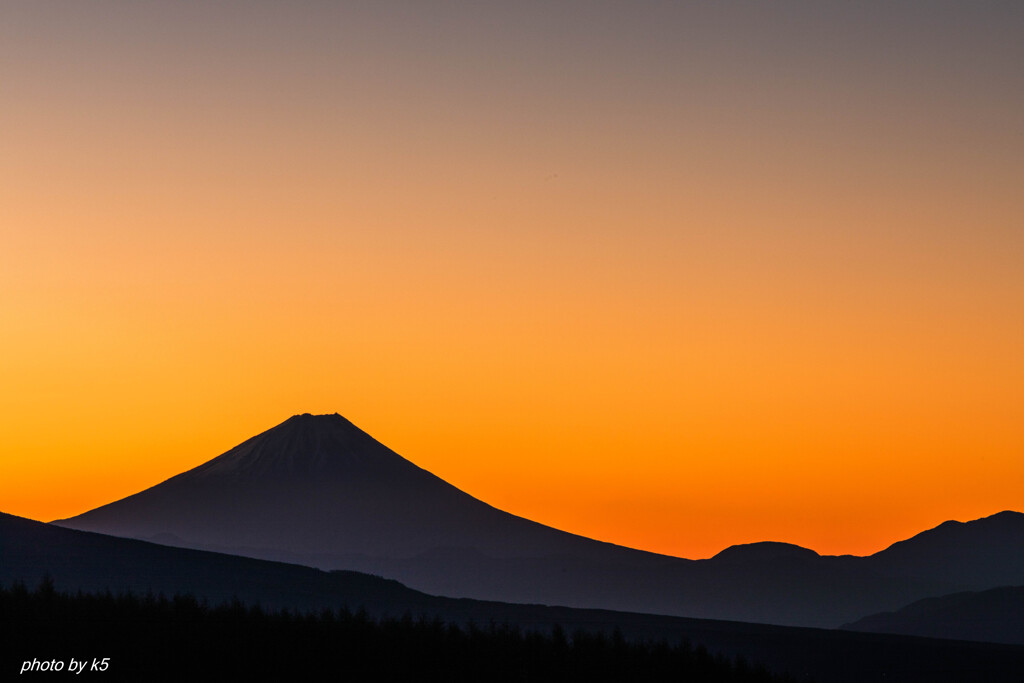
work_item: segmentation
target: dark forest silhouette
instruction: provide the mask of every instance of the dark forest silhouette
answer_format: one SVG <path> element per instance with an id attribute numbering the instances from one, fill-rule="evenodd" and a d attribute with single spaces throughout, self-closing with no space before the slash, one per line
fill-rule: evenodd
<path id="1" fill-rule="evenodd" d="M 34 591 L 19 583 L 0 589 L 0 637 L 6 650 L 29 659 L 17 661 L 4 657 L 0 677 L 11 677 L 28 661 L 109 658 L 104 672 L 85 671 L 108 680 L 205 680 L 223 676 L 227 681 L 258 676 L 265 680 L 292 680 L 328 674 L 347 681 L 398 681 L 421 680 L 467 681 L 675 681 L 752 683 L 794 680 L 768 673 L 765 669 L 711 654 L 701 646 L 680 643 L 627 641 L 618 631 L 608 635 L 577 630 L 570 634 L 556 625 L 550 632 L 525 631 L 511 624 L 463 625 L 422 617 L 375 619 L 363 610 L 327 609 L 317 612 L 269 611 L 237 601 L 211 606 L 191 595 L 71 594 L 55 590 L 53 581 L 45 577 Z"/>

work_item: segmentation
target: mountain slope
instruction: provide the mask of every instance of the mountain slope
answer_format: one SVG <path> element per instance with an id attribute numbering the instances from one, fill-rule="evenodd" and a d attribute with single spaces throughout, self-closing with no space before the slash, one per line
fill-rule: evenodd
<path id="1" fill-rule="evenodd" d="M 949 521 L 906 540 L 897 543 L 867 559 L 867 564 L 875 571 L 889 576 L 922 577 L 954 586 L 959 590 L 981 590 L 999 586 L 1024 585 L 1024 513 L 1004 511 L 991 516 L 967 522 Z"/>
<path id="2" fill-rule="evenodd" d="M 353 610 L 362 605 L 375 614 L 401 614 L 404 610 L 435 609 L 437 599 L 412 590 L 395 581 L 349 571 L 325 572 L 307 567 L 168 546 L 57 527 L 0 512 L 0 583 L 9 586 L 16 580 L 34 585 L 45 575 L 52 576 L 58 590 L 94 592 L 107 591 L 163 594 L 189 593 L 207 598 L 214 603 L 238 598 L 247 603 L 259 603 L 267 608 L 316 609 L 349 605 Z"/>
<path id="3" fill-rule="evenodd" d="M 990 642 L 1024 644 L 1024 586 L 997 588 L 979 592 L 965 592 L 920 600 L 896 611 L 871 615 L 842 627 L 847 630 Z"/>
<path id="4" fill-rule="evenodd" d="M 297 415 L 206 463 L 137 494 L 54 524 L 66 527 L 144 539 L 160 536 L 187 545 L 296 557 L 359 555 L 384 558 L 407 558 L 441 548 L 471 549 L 491 557 L 535 557 L 562 554 L 591 559 L 614 557 L 621 562 L 648 561 L 658 556 L 602 543 L 547 527 L 496 509 L 463 492 L 399 456 L 339 415 L 311 416 Z"/>

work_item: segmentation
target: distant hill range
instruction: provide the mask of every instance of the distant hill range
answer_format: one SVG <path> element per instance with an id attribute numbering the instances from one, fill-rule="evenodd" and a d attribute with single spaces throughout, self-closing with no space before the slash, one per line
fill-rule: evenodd
<path id="1" fill-rule="evenodd" d="M 991 642 L 1024 644 L 1024 586 L 998 588 L 977 592 L 965 592 L 917 601 L 896 611 L 871 615 L 842 627 L 848 630 L 869 632 L 914 635 L 928 637 Z"/>
<path id="2" fill-rule="evenodd" d="M 893 611 L 919 599 L 962 591 L 1024 584 L 1024 514 L 1009 511 L 968 523 L 948 522 L 869 557 L 831 557 L 781 542 L 735 546 L 708 560 L 693 561 L 630 549 L 560 531 L 491 507 L 397 455 L 339 415 L 306 415 L 293 417 L 204 464 L 132 496 L 54 524 L 70 528 L 331 569 L 359 570 L 395 579 L 411 587 L 435 595 L 804 626 L 835 627 L 877 612 Z"/>
<path id="3" fill-rule="evenodd" d="M 270 610 L 366 609 L 371 616 L 438 617 L 445 621 L 486 627 L 491 622 L 544 632 L 560 626 L 570 635 L 579 629 L 610 634 L 617 628 L 628 639 L 679 641 L 683 639 L 729 657 L 740 656 L 800 681 L 811 680 L 821 683 L 862 683 L 866 681 L 896 680 L 906 683 L 958 683 L 965 680 L 1017 683 L 1024 654 L 1024 646 L 960 642 L 843 631 L 835 631 L 536 605 L 521 605 L 430 596 L 385 579 L 347 571 L 326 572 L 307 567 L 168 546 L 57 527 L 0 513 L 0 584 L 8 588 L 20 580 L 33 589 L 45 575 L 53 578 L 57 591 L 73 591 L 176 595 L 186 592 L 215 604 L 234 599 Z M 33 643 L 31 648 L 0 648 L 0 672 L 13 673 L 27 657 L 69 657 L 78 641 L 52 643 L 44 628 L 38 635 L 19 633 L 19 642 Z M 158 638 L 168 638 L 167 624 L 140 622 L 135 627 Z M 114 658 L 125 676 L 112 680 L 139 680 L 126 670 L 127 658 Z M 259 653 L 243 648 L 223 656 L 259 657 Z M 180 651 L 173 656 L 188 659 L 192 653 Z M 143 668 L 159 670 L 158 660 Z"/>

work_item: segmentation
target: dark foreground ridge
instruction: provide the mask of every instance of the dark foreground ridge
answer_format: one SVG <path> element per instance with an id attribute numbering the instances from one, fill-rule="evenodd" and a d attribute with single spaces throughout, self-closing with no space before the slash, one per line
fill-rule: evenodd
<path id="1" fill-rule="evenodd" d="M 54 592 L 133 592 L 136 596 L 192 594 L 212 605 L 234 601 L 249 606 L 259 603 L 267 613 L 287 608 L 294 618 L 288 628 L 325 648 L 308 654 L 329 672 L 342 664 L 328 654 L 338 644 L 314 629 L 307 632 L 297 613 L 364 609 L 372 619 L 402 619 L 407 612 L 413 619 L 457 624 L 472 642 L 471 622 L 487 632 L 492 621 L 525 632 L 573 634 L 578 630 L 612 639 L 617 629 L 628 642 L 665 640 L 673 646 L 684 641 L 705 646 L 710 653 L 766 666 L 769 670 L 820 683 L 856 683 L 897 680 L 905 682 L 1018 681 L 1024 647 L 972 643 L 630 613 L 433 597 L 382 578 L 346 571 L 325 572 L 306 567 L 167 546 L 70 530 L 0 513 L 0 583 L 10 588 L 16 580 L 35 587 L 45 575 L 53 576 Z M 2 609 L 0 624 L 16 633 L 0 652 L 0 670 L 7 671 L 29 659 L 109 656 L 116 644 L 101 637 L 104 626 L 70 611 L 56 620 L 46 617 L 33 622 Z M 208 637 L 195 650 L 188 647 L 192 634 L 178 632 L 187 621 L 149 619 L 144 609 L 124 627 L 135 629 L 139 635 L 184 644 L 179 650 L 157 653 L 170 661 L 154 660 L 133 680 L 153 680 L 165 664 L 175 671 L 193 665 L 188 678 L 208 678 L 199 671 L 211 657 L 230 662 L 244 656 L 285 668 L 296 654 L 275 644 L 276 635 L 253 636 L 260 647 L 243 646 L 228 633 L 219 641 L 201 625 L 194 628 Z M 420 646 L 414 643 L 393 652 L 417 653 Z M 195 603 L 187 600 L 181 606 L 187 616 Z M 79 643 L 94 642 L 93 651 L 82 651 Z M 29 652 L 7 645 L 20 641 Z M 476 680 L 492 680 L 484 671 Z M 54 624 L 69 630 L 52 631 Z"/>

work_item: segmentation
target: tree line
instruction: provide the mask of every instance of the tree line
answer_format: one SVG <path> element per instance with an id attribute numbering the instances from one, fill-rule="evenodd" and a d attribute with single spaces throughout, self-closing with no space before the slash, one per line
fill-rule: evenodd
<path id="1" fill-rule="evenodd" d="M 705 683 L 781 683 L 788 680 L 739 659 L 733 661 L 686 642 L 630 642 L 617 630 L 611 633 L 578 631 L 569 633 L 557 626 L 546 632 L 522 629 L 513 624 L 456 624 L 425 616 L 373 617 L 364 610 L 345 607 L 317 612 L 273 611 L 235 601 L 214 605 L 190 595 L 58 592 L 48 576 L 31 590 L 22 583 L 0 586 L 0 639 L 4 644 L 0 667 L 0 679 L 17 673 L 28 663 L 108 660 L 106 671 L 84 670 L 84 675 L 112 680 L 197 680 L 259 678 L 323 678 L 357 682 L 435 680 L 462 682 L 663 681 Z M 28 670 L 23 676 L 49 675 Z"/>

